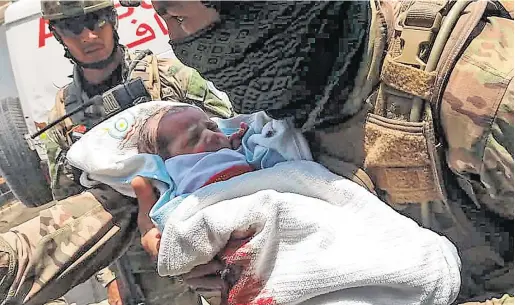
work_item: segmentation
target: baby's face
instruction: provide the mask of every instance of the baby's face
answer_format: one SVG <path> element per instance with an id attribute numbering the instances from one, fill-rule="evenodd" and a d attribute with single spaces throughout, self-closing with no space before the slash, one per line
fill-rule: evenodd
<path id="1" fill-rule="evenodd" d="M 214 152 L 226 148 L 231 148 L 229 140 L 218 128 L 217 124 L 209 119 L 205 113 L 193 107 L 189 107 L 182 111 L 165 115 L 159 123 L 158 132 L 160 138 L 166 139 L 167 147 L 167 151 L 170 157 L 187 154 L 206 152 Z"/>

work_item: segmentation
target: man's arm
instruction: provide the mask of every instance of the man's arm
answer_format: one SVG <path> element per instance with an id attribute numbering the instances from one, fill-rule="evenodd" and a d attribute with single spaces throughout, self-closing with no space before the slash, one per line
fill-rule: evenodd
<path id="1" fill-rule="evenodd" d="M 513 155 L 514 143 L 514 106 L 513 97 L 514 95 L 513 78 L 508 87 L 493 119 L 491 128 L 485 136 L 486 139 L 479 178 L 479 181 L 471 180 L 475 197 L 477 201 L 483 204 L 488 208 L 507 218 L 513 219 L 514 215 L 514 179 L 513 175 L 514 159 Z"/>
<path id="2" fill-rule="evenodd" d="M 191 102 L 211 113 L 212 115 L 223 118 L 228 118 L 234 115 L 232 106 L 226 94 L 220 92 L 210 83 L 206 80 L 195 70 L 186 66 L 176 59 L 158 59 L 158 66 L 161 84 L 161 95 L 163 100 L 174 99 L 186 102 Z"/>
<path id="3" fill-rule="evenodd" d="M 47 301 L 58 298 L 77 285 L 87 280 L 101 269 L 107 266 L 126 250 L 136 233 L 136 224 L 137 206 L 134 201 L 123 196 L 106 186 L 102 186 L 76 196 L 58 202 L 53 206 L 40 212 L 38 216 L 0 235 L 0 305 L 12 301 L 21 304 L 43 304 Z"/>
<path id="4" fill-rule="evenodd" d="M 43 304 L 47 301 L 58 298 L 77 285 L 85 281 L 122 254 L 130 244 L 137 231 L 137 206 L 136 202 L 123 196 L 106 186 L 99 186 L 84 193 L 60 201 L 51 207 L 40 212 L 38 216 L 0 235 L 0 305 L 11 301 L 23 304 Z M 194 70 L 186 67 L 176 60 L 173 64 L 159 64 L 161 82 L 162 98 L 180 100 L 188 96 L 196 96 L 195 100 L 222 117 L 232 114 L 230 103 L 218 97 L 213 97 L 207 85 L 195 87 L 197 76 L 192 77 Z"/>
<path id="5" fill-rule="evenodd" d="M 513 57 L 505 55 L 513 53 L 514 49 L 513 20 L 495 16 L 486 18 L 485 24 L 480 33 L 472 39 L 454 66 L 450 75 L 440 104 L 439 119 L 442 133 L 445 137 L 446 160 L 449 167 L 456 175 L 461 187 L 481 209 L 488 209 L 497 213 L 503 218 L 513 219 L 514 188 L 513 165 L 514 106 L 513 97 L 514 93 L 513 72 L 514 62 Z"/>

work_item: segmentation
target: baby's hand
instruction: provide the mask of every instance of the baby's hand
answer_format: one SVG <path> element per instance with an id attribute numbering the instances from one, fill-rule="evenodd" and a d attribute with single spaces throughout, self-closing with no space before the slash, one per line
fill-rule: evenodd
<path id="1" fill-rule="evenodd" d="M 241 122 L 240 125 L 240 129 L 235 133 L 228 137 L 231 144 L 231 148 L 234 149 L 236 149 L 240 147 L 242 143 L 242 139 L 245 133 L 248 131 L 249 127 L 247 123 L 243 122 Z"/>
<path id="2" fill-rule="evenodd" d="M 158 255 L 159 251 L 161 236 L 161 234 L 158 229 L 154 227 L 146 232 L 141 238 L 141 243 L 144 249 L 152 258 L 156 259 Z"/>

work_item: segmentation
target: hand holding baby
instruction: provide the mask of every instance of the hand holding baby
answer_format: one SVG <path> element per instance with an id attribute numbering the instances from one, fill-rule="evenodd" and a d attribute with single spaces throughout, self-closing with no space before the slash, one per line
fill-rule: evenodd
<path id="1" fill-rule="evenodd" d="M 138 217 L 138 226 L 141 232 L 141 243 L 145 251 L 155 259 L 158 255 L 161 237 L 161 233 L 153 224 L 148 215 L 149 211 L 156 202 L 157 198 L 151 183 L 148 179 L 141 177 L 137 177 L 132 180 L 131 185 L 137 197 L 139 206 Z M 222 301 L 225 300 L 229 289 L 228 285 L 220 276 L 224 267 L 221 262 L 213 259 L 210 263 L 196 267 L 190 272 L 182 276 L 186 284 L 196 290 L 201 291 L 219 291 Z"/>

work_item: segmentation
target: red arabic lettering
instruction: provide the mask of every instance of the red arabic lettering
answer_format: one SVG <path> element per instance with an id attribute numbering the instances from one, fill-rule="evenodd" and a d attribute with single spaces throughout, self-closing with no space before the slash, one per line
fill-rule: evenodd
<path id="1" fill-rule="evenodd" d="M 139 39 L 133 42 L 127 44 L 127 48 L 132 48 L 152 40 L 156 38 L 156 32 L 149 24 L 143 23 L 137 27 L 136 31 L 136 35 Z M 41 48 L 46 46 L 46 40 L 53 37 L 53 34 L 49 31 L 48 26 L 48 22 L 41 17 L 39 21 L 39 26 L 38 47 Z M 157 24 L 160 30 L 163 35 L 168 35 L 168 31 L 167 27 L 161 17 L 157 13 L 153 13 L 153 17 Z M 134 13 L 134 8 L 127 8 L 127 11 L 123 12 L 118 15 L 118 20 L 126 18 L 130 16 Z M 149 3 L 144 0 L 141 3 L 141 7 L 144 9 L 151 9 L 154 7 Z M 115 3 L 115 8 L 120 9 L 121 5 L 119 3 Z M 137 19 L 132 19 L 131 21 L 132 25 L 137 23 Z"/>
<path id="2" fill-rule="evenodd" d="M 147 25 L 149 24 L 141 23 L 136 30 L 136 36 L 140 37 L 145 35 L 150 32 L 150 35 L 128 44 L 127 45 L 128 48 L 132 48 L 139 45 L 154 39 L 156 38 L 155 33 L 151 26 Z M 135 19 L 131 20 L 131 24 L 136 24 L 137 21 Z"/>
<path id="3" fill-rule="evenodd" d="M 46 44 L 46 39 L 49 38 L 53 37 L 53 34 L 49 31 L 48 26 L 48 21 L 47 21 L 42 18 L 40 18 L 39 23 L 39 31 L 38 48 L 44 47 Z"/>

